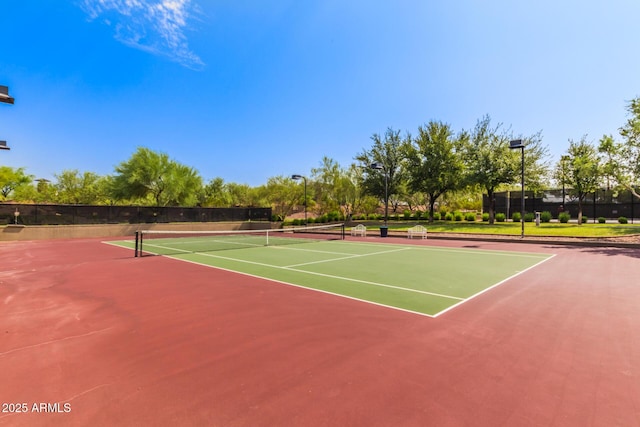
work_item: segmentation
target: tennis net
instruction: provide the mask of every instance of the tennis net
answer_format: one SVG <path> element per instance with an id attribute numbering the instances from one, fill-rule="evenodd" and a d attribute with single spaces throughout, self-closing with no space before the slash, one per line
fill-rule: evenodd
<path id="1" fill-rule="evenodd" d="M 224 250 L 297 244 L 326 240 L 345 240 L 344 224 L 329 224 L 325 225 L 277 229 L 255 230 L 203 231 L 140 230 L 136 232 L 135 241 L 135 256 L 154 255 L 174 255 L 186 253 L 205 252 Z"/>

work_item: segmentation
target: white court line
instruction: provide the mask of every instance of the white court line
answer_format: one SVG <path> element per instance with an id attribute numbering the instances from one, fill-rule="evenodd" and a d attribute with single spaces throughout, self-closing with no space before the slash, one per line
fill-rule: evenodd
<path id="1" fill-rule="evenodd" d="M 450 299 L 461 301 L 463 298 L 447 295 L 397 286 L 357 279 L 354 279 L 341 276 L 337 276 L 314 272 L 283 266 L 277 266 L 269 264 L 243 260 L 205 253 L 197 253 L 196 255 L 222 259 L 243 263 L 262 266 L 277 269 L 292 271 L 312 275 L 359 283 L 398 290 Z"/>
<path id="2" fill-rule="evenodd" d="M 556 256 L 556 254 L 552 254 L 552 255 L 545 259 L 540 261 L 537 263 L 504 279 L 497 283 L 459 302 L 435 314 L 433 317 L 437 317 L 451 310 L 456 307 L 473 299 L 479 296 L 488 291 L 493 289 L 514 278 L 532 269 Z"/>
<path id="3" fill-rule="evenodd" d="M 377 252 L 366 254 L 356 254 L 358 255 L 349 254 L 349 256 L 324 260 L 315 261 L 297 264 L 285 266 L 282 268 L 290 268 L 322 263 L 326 262 L 339 261 L 348 259 L 364 257 L 391 253 L 398 252 L 406 250 L 411 248 L 402 248 L 386 251 Z M 330 253 L 329 251 L 324 253 Z"/>
<path id="4" fill-rule="evenodd" d="M 413 245 L 407 246 L 406 244 L 388 243 L 369 243 L 359 242 L 341 241 L 340 244 L 350 245 L 379 247 L 380 245 L 389 246 L 400 246 L 423 251 L 436 252 L 459 253 L 463 253 L 467 254 L 470 252 L 480 255 L 494 255 L 499 254 L 512 257 L 537 258 L 550 255 L 546 253 L 526 252 L 507 251 L 487 249 L 471 248 L 448 248 L 433 246 Z"/>
<path id="5" fill-rule="evenodd" d="M 266 277 L 221 267 L 186 259 L 169 256 L 164 256 L 167 258 L 179 261 L 193 264 L 208 268 L 211 268 L 258 279 L 272 282 L 294 287 L 317 292 L 364 303 L 378 306 L 409 313 L 432 318 L 434 317 L 434 315 L 422 312 L 407 309 L 391 305 L 384 304 L 369 300 L 358 298 L 343 294 L 328 291 L 321 289 L 311 287 Z"/>

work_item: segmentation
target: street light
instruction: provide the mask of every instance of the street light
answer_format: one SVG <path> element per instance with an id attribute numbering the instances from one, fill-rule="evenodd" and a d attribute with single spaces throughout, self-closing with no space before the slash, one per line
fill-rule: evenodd
<path id="1" fill-rule="evenodd" d="M 565 198 L 565 192 L 566 170 L 566 163 L 570 158 L 569 156 L 565 155 L 561 156 L 562 179 L 562 210 L 564 213 L 566 201 Z"/>
<path id="2" fill-rule="evenodd" d="M 524 153 L 525 143 L 520 139 L 516 140 L 511 140 L 509 148 L 512 149 L 521 149 L 521 238 L 524 238 L 524 226 L 525 204 L 525 196 L 524 173 Z"/>
<path id="3" fill-rule="evenodd" d="M 0 85 L 0 102 L 10 104 L 14 104 L 14 98 L 9 96 L 8 91 L 8 87 L 6 86 Z M 0 141 L 0 150 L 8 150 L 11 148 L 7 146 L 7 141 Z"/>
<path id="4" fill-rule="evenodd" d="M 0 85 L 0 102 L 10 104 L 14 104 L 14 100 L 15 101 L 13 97 L 9 96 L 8 91 L 8 87 L 6 86 Z"/>
<path id="5" fill-rule="evenodd" d="M 384 222 L 385 232 L 387 227 L 388 217 L 388 174 L 386 169 L 381 162 L 375 162 L 370 165 L 371 169 L 377 170 L 381 170 L 384 172 L 385 182 L 385 198 L 384 196 L 385 204 L 385 213 Z M 386 232 L 383 236 L 381 232 L 381 237 L 386 237 Z"/>
<path id="6" fill-rule="evenodd" d="M 305 227 L 307 224 L 307 181 L 306 177 L 303 176 L 298 174 L 293 174 L 290 179 L 296 180 L 303 179 L 304 181 L 304 221 Z"/>

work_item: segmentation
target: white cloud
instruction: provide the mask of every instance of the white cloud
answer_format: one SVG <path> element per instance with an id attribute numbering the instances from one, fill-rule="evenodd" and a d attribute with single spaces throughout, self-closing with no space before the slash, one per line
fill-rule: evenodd
<path id="1" fill-rule="evenodd" d="M 155 54 L 164 56 L 189 68 L 197 70 L 204 67 L 203 61 L 193 52 L 189 48 L 184 31 L 188 29 L 188 23 L 193 13 L 197 11 L 196 7 L 191 5 L 191 0 L 82 0 L 81 6 L 91 21 L 100 17 L 106 25 L 114 26 L 115 32 L 115 38 L 121 42 L 133 47 Z"/>

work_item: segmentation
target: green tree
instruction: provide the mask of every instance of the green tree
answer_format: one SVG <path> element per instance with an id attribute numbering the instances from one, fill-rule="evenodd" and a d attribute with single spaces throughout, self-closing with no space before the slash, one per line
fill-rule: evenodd
<path id="1" fill-rule="evenodd" d="M 59 174 L 55 174 L 56 181 L 53 185 L 56 193 L 55 202 L 66 204 L 95 204 L 104 199 L 104 195 L 100 194 L 101 188 L 99 184 L 100 178 L 97 174 L 90 172 L 81 173 L 77 170 L 65 170 Z"/>
<path id="2" fill-rule="evenodd" d="M 262 190 L 259 188 L 251 188 L 248 184 L 228 183 L 226 186 L 231 199 L 231 207 L 245 207 L 260 206 L 261 202 L 260 203 L 261 198 L 259 194 Z"/>
<path id="3" fill-rule="evenodd" d="M 640 182 L 640 96 L 629 102 L 627 106 L 629 117 L 624 126 L 620 128 L 620 134 L 624 140 L 620 142 L 615 141 L 612 135 L 604 135 L 600 141 L 598 150 L 604 157 L 604 173 L 608 179 L 614 181 L 614 188 L 624 188 L 630 190 L 636 198 L 640 198 L 637 187 Z"/>
<path id="4" fill-rule="evenodd" d="M 501 123 L 492 128 L 490 116 L 486 116 L 478 121 L 473 131 L 468 137 L 464 134 L 465 148 L 465 162 L 467 169 L 467 182 L 471 185 L 476 185 L 485 191 L 489 200 L 489 223 L 493 224 L 495 220 L 495 193 L 500 186 L 518 181 L 520 166 L 520 153 L 509 148 L 510 134 L 503 130 Z"/>
<path id="5" fill-rule="evenodd" d="M 203 190 L 201 203 L 203 206 L 216 207 L 232 207 L 232 197 L 224 181 L 221 177 L 216 177 L 207 183 Z"/>
<path id="6" fill-rule="evenodd" d="M 30 185 L 34 177 L 25 173 L 25 168 L 22 167 L 18 168 L 14 168 L 6 166 L 0 166 L 0 194 L 3 200 L 8 199 L 12 192 L 22 186 Z"/>
<path id="7" fill-rule="evenodd" d="M 464 166 L 461 152 L 462 146 L 459 139 L 454 134 L 449 125 L 441 122 L 431 121 L 425 126 L 419 126 L 418 135 L 406 147 L 408 160 L 407 167 L 410 189 L 414 192 L 424 192 L 429 210 L 429 221 L 433 222 L 434 207 L 437 199 L 446 193 L 461 188 L 464 184 Z"/>
<path id="8" fill-rule="evenodd" d="M 180 164 L 172 160 L 165 153 L 157 153 L 147 148 L 139 147 L 130 159 L 116 167 L 113 179 L 113 193 L 118 199 L 143 200 L 150 198 L 156 206 L 181 205 L 192 205 L 196 203 L 202 188 L 202 179 L 194 169 Z"/>
<path id="9" fill-rule="evenodd" d="M 586 141 L 586 136 L 583 136 L 579 142 L 569 140 L 570 145 L 567 152 L 568 160 L 566 161 L 567 173 L 567 182 L 570 187 L 570 194 L 576 197 L 578 204 L 578 223 L 582 224 L 582 219 L 583 203 L 587 195 L 594 192 L 599 188 L 601 176 L 601 169 L 597 150 L 593 145 Z"/>
<path id="10" fill-rule="evenodd" d="M 269 178 L 265 187 L 263 196 L 269 200 L 272 208 L 272 213 L 282 219 L 285 218 L 293 212 L 294 207 L 299 199 L 298 194 L 298 185 L 290 177 L 278 176 L 276 177 Z"/>
<path id="11" fill-rule="evenodd" d="M 623 173 L 620 174 L 622 178 L 622 184 L 632 191 L 635 196 L 640 198 L 636 188 L 640 181 L 640 97 L 637 97 L 628 102 L 627 109 L 630 116 L 626 123 L 620 130 L 620 135 L 624 138 L 625 142 L 622 152 L 624 161 L 621 164 Z"/>
<path id="12" fill-rule="evenodd" d="M 403 146 L 411 140 L 411 136 L 407 135 L 404 140 L 400 135 L 400 131 L 396 131 L 388 127 L 383 139 L 379 134 L 374 134 L 371 138 L 373 142 L 372 148 L 357 155 L 355 159 L 363 170 L 362 179 L 362 186 L 366 194 L 374 195 L 383 201 L 384 205 L 388 206 L 390 198 L 394 195 L 400 193 L 402 189 L 402 182 L 405 181 Z M 377 163 L 382 170 L 371 169 L 371 165 Z"/>

